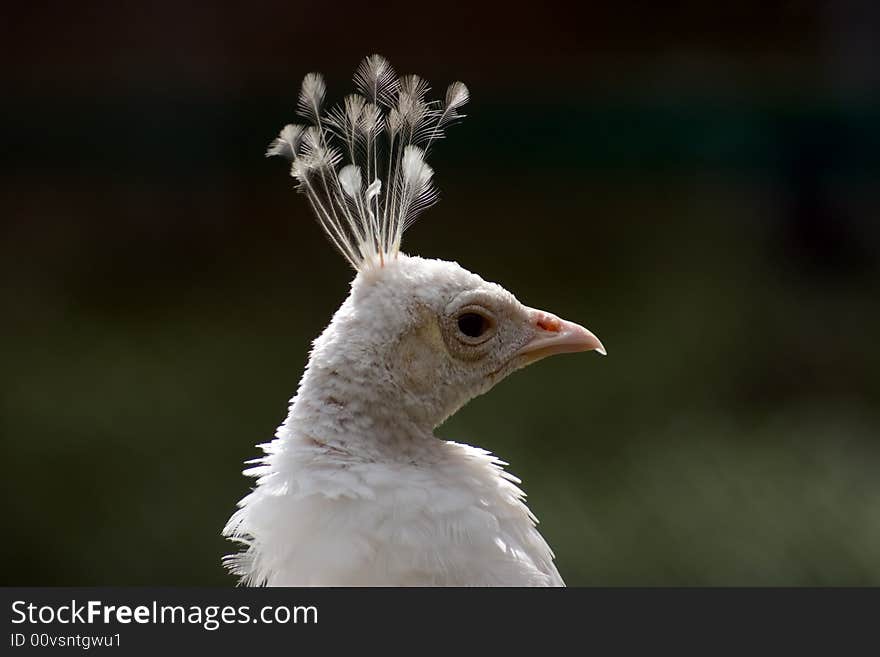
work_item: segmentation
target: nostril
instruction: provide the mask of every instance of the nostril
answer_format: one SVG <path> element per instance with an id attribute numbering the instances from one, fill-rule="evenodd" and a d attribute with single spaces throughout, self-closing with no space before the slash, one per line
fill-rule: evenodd
<path id="1" fill-rule="evenodd" d="M 537 326 L 541 329 L 550 332 L 561 332 L 561 321 L 557 317 L 550 315 L 543 315 L 538 319 Z"/>

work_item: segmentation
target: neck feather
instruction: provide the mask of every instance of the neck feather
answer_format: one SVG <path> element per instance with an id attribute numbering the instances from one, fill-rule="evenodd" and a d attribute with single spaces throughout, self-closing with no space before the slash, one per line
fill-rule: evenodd
<path id="1" fill-rule="evenodd" d="M 282 441 L 303 440 L 368 458 L 409 458 L 413 452 L 423 451 L 425 442 L 433 442 L 432 426 L 407 412 L 399 391 L 391 379 L 376 368 L 348 362 L 342 357 L 318 364 L 314 353 L 302 378 L 296 395 L 291 403 L 288 416 L 277 435 Z"/>

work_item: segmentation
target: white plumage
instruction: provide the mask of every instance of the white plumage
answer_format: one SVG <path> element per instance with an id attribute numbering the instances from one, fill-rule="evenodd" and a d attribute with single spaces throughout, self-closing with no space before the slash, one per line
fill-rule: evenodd
<path id="1" fill-rule="evenodd" d="M 398 250 L 405 227 L 437 198 L 432 169 L 424 160 L 432 144 L 460 114 L 469 92 L 462 83 L 451 84 L 442 102 L 425 100 L 429 85 L 416 75 L 398 79 L 386 60 L 376 55 L 364 59 L 354 77 L 361 95 L 349 95 L 341 105 L 324 114 L 325 84 L 318 73 L 305 76 L 298 109 L 313 125 L 287 125 L 266 152 L 292 160 L 291 171 L 332 242 L 357 271 L 350 294 L 315 344 L 287 418 L 245 474 L 257 478 L 257 486 L 242 500 L 223 533 L 244 546 L 242 552 L 226 557 L 226 564 L 245 584 L 342 586 L 346 585 L 561 586 L 562 580 L 515 478 L 502 470 L 505 464 L 481 449 L 435 438 L 433 430 L 465 403 L 517 369 L 553 353 L 604 349 L 598 339 L 584 328 L 521 304 L 512 294 L 453 263 L 408 256 Z"/>

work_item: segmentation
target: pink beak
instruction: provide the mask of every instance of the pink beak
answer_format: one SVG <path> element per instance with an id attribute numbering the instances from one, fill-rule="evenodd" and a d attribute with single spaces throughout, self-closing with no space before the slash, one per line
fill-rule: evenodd
<path id="1" fill-rule="evenodd" d="M 551 355 L 595 350 L 604 356 L 606 351 L 600 340 L 589 330 L 575 323 L 563 320 L 552 314 L 536 309 L 528 308 L 531 321 L 536 331 L 535 336 L 525 345 L 520 349 L 517 355 L 526 357 L 532 362 Z"/>

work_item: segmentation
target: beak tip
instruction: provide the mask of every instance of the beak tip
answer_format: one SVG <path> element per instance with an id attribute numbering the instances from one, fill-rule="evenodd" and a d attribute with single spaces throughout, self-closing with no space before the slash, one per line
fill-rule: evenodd
<path id="1" fill-rule="evenodd" d="M 561 319 L 549 313 L 535 309 L 527 308 L 531 315 L 531 322 L 536 335 L 516 353 L 521 356 L 528 354 L 528 362 L 532 362 L 554 354 L 595 351 L 603 356 L 607 356 L 607 351 L 599 338 L 586 328 L 575 323 Z"/>

